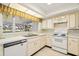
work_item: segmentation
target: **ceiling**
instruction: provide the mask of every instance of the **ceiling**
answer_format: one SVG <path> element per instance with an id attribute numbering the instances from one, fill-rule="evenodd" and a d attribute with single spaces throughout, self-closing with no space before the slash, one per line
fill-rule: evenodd
<path id="1" fill-rule="evenodd" d="M 38 17 L 42 17 L 42 18 L 48 18 L 54 15 L 56 15 L 62 13 L 64 14 L 64 13 L 67 13 L 68 12 L 69 13 L 69 12 L 73 12 L 73 11 L 79 11 L 79 3 L 52 3 L 50 4 L 50 3 L 18 3 L 17 5 L 16 3 L 12 3 L 12 4 L 10 4 L 11 7 L 16 7 L 17 10 L 19 8 L 21 10 L 25 11 L 25 12 L 30 13 L 31 15 L 38 16 Z M 9 3 L 8 4 L 5 3 L 5 5 L 8 5 Z M 16 6 L 18 6 L 18 8 Z M 22 7 L 24 7 L 22 8 Z M 20 7 L 19 7 L 20 6 Z"/>
<path id="2" fill-rule="evenodd" d="M 57 13 L 63 12 L 69 10 L 75 9 L 79 7 L 79 4 L 77 3 L 50 3 L 52 4 L 44 3 L 18 3 L 21 5 L 27 8 L 28 8 L 33 11 L 41 15 L 42 16 L 44 17 L 42 18 L 46 18 L 51 16 Z"/>

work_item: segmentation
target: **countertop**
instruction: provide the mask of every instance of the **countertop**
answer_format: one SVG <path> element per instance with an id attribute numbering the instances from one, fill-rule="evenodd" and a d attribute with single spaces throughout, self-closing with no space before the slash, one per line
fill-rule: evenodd
<path id="1" fill-rule="evenodd" d="M 7 38 L 3 39 L 0 39 L 0 44 L 4 44 L 10 42 L 17 41 L 18 40 L 27 39 L 27 41 L 30 39 L 35 38 L 39 36 L 48 35 L 53 35 L 49 33 L 38 33 L 37 36 L 27 37 L 21 36 L 23 35 L 19 36 L 21 35 L 14 37 Z M 26 35 L 26 34 L 25 33 L 25 35 Z"/>
<path id="2" fill-rule="evenodd" d="M 18 40 L 27 39 L 25 37 L 21 36 L 18 36 L 9 38 L 1 39 L 0 40 L 0 44 L 4 44 L 10 42 L 17 41 Z"/>

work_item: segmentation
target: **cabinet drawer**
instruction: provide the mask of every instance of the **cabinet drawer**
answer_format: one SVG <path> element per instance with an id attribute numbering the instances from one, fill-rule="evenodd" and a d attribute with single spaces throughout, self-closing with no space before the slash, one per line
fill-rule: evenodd
<path id="1" fill-rule="evenodd" d="M 78 39 L 73 38 L 68 38 L 68 52 L 76 55 L 79 55 L 79 45 L 78 47 L 79 43 L 77 40 Z"/>

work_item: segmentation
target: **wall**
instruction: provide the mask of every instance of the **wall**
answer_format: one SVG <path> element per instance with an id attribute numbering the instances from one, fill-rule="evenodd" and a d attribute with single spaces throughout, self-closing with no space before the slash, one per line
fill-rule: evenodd
<path id="1" fill-rule="evenodd" d="M 3 28 L 2 30 L 3 26 L 2 23 L 3 25 L 2 20 L 3 22 L 2 18 L 2 14 L 0 12 L 0 38 L 2 38 L 2 37 Z"/>
<path id="2" fill-rule="evenodd" d="M 32 31 L 38 31 L 38 23 L 36 22 L 32 22 Z"/>

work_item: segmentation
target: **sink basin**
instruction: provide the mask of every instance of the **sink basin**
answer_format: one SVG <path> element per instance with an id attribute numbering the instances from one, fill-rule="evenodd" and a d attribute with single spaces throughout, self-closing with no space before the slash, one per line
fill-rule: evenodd
<path id="1" fill-rule="evenodd" d="M 24 35 L 24 37 L 27 37 L 38 36 L 37 34 L 27 34 L 29 35 Z"/>

